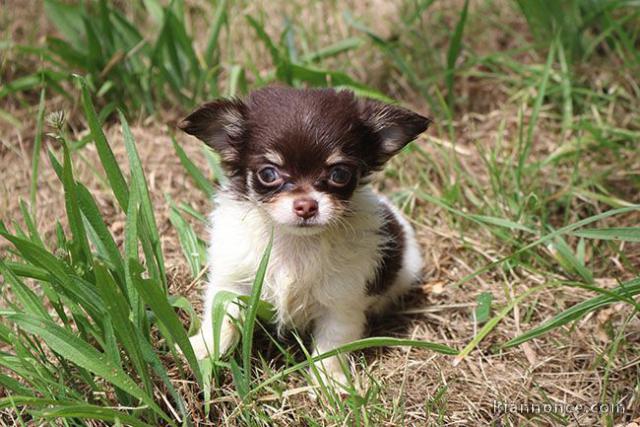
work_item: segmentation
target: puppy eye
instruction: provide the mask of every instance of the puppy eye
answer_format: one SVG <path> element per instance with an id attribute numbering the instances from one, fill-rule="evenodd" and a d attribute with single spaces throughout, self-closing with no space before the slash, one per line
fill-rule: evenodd
<path id="1" fill-rule="evenodd" d="M 329 177 L 330 184 L 337 186 L 344 186 L 349 183 L 352 175 L 350 170 L 343 166 L 336 166 L 331 169 Z"/>
<path id="2" fill-rule="evenodd" d="M 272 186 L 279 185 L 282 180 L 280 174 L 276 168 L 268 166 L 261 169 L 257 174 L 260 182 L 266 186 Z"/>

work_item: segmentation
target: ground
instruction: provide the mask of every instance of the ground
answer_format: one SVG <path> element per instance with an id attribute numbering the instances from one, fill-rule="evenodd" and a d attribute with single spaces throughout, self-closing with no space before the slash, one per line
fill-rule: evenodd
<path id="1" fill-rule="evenodd" d="M 587 289 L 553 285 L 556 281 L 575 278 L 553 264 L 553 247 L 541 247 L 521 265 L 509 261 L 461 284 L 461 280 L 484 265 L 511 254 L 518 245 L 473 223 L 463 223 L 449 211 L 407 189 L 443 198 L 449 197 L 454 171 L 464 177 L 456 189 L 467 200 L 479 199 L 478 206 L 508 179 L 509 167 L 514 168 L 514 144 L 533 112 L 526 100 L 535 99 L 536 86 L 519 82 L 537 78 L 535 63 L 544 65 L 544 55 L 527 51 L 513 53 L 511 60 L 531 66 L 527 72 L 513 72 L 500 79 L 491 77 L 485 63 L 469 67 L 456 81 L 460 100 L 452 120 L 435 116 L 436 125 L 390 164 L 374 185 L 400 203 L 416 228 L 428 264 L 422 285 L 404 303 L 372 327 L 371 334 L 427 340 L 462 349 L 482 327 L 473 316 L 479 294 L 492 294 L 494 315 L 528 289 L 542 287 L 516 304 L 469 356 L 454 364 L 454 358 L 412 348 L 383 348 L 354 354 L 371 406 L 367 409 L 373 425 L 425 425 L 432 423 L 479 425 L 488 423 L 593 425 L 605 422 L 596 412 L 585 412 L 573 416 L 509 414 L 506 418 L 496 417 L 494 405 L 502 403 L 573 403 L 622 402 L 626 415 L 614 418 L 619 421 L 640 417 L 638 373 L 640 369 L 640 320 L 629 304 L 613 304 L 525 344 L 506 350 L 499 345 L 595 294 Z M 178 107 L 149 118 L 131 119 L 133 131 L 150 187 L 173 294 L 184 295 L 198 307 L 204 279 L 194 280 L 184 259 L 174 227 L 169 222 L 166 195 L 205 214 L 212 206 L 185 172 L 170 142 L 173 133 L 195 163 L 206 170 L 206 161 L 196 140 L 177 133 L 175 122 L 187 111 Z M 639 150 L 623 143 L 623 148 L 614 152 L 599 146 L 574 164 L 550 163 L 537 169 L 529 185 L 535 195 L 560 199 L 571 190 L 573 197 L 566 205 L 549 203 L 546 221 L 556 227 L 611 208 L 640 202 L 636 178 L 640 165 Z M 29 198 L 36 102 L 23 102 L 4 104 L 4 108 L 22 121 L 20 128 L 2 123 L 0 217 L 7 224 L 20 215 L 19 200 Z M 276 425 L 309 424 L 324 417 L 328 426 L 341 418 L 308 397 L 303 379 L 294 375 L 288 381 L 289 392 L 282 397 L 267 391 L 257 402 Z M 345 59 L 352 74 L 424 114 L 434 116 L 428 105 L 410 88 L 405 78 L 390 71 L 383 56 L 372 48 L 368 55 Z M 640 257 L 638 243 L 621 243 L 596 250 L 589 248 L 586 255 L 598 286 L 607 290 L 637 274 Z M 511 11 L 494 8 L 489 24 L 476 17 L 466 32 L 476 32 L 482 40 L 470 41 L 469 51 L 479 56 L 483 51 L 517 51 L 519 37 L 498 31 L 491 23 L 500 21 L 511 32 L 526 32 L 524 20 Z M 125 219 L 117 212 L 110 191 L 103 185 L 95 148 L 91 143 L 75 155 L 76 177 L 91 190 L 117 239 L 121 239 Z M 579 131 L 562 129 L 558 111 L 547 102 L 541 110 L 528 163 L 544 162 L 565 142 L 574 140 Z M 38 186 L 38 228 L 53 240 L 55 219 L 63 218 L 64 204 L 60 184 L 43 151 Z M 242 423 L 234 410 L 240 403 L 227 380 L 215 396 L 214 418 L 232 424 Z M 611 127 L 637 132 L 637 109 L 628 108 L 622 96 L 620 103 L 607 106 Z M 585 187 L 576 192 L 564 185 L 575 176 L 600 177 L 610 201 L 597 197 Z M 47 113 L 63 107 L 67 111 L 75 138 L 87 133 L 85 125 L 73 107 L 54 97 L 47 103 Z M 634 83 L 615 73 L 615 65 L 604 64 L 588 77 L 617 83 L 631 94 Z M 385 2 L 370 2 L 383 6 L 387 22 L 363 15 L 378 32 L 393 37 L 396 11 Z M 120 163 L 127 164 L 119 126 L 109 122 L 106 133 Z M 202 420 L 193 383 L 175 372 L 175 383 L 189 396 L 196 420 Z M 638 212 L 606 222 L 609 226 L 638 225 Z M 315 41 L 337 40 L 353 31 L 337 23 L 334 33 Z M 236 44 L 250 46 L 248 31 L 238 30 Z M 275 15 L 273 8 L 262 3 L 245 7 Z M 259 340 L 266 355 L 275 354 L 268 340 Z M 454 15 L 443 13 L 439 21 L 455 25 Z M 204 225 L 193 220 L 197 232 L 205 239 Z M 521 236 L 517 230 L 506 230 L 515 240 Z M 473 213 L 473 204 L 466 204 L 462 212 Z M 505 198 L 494 205 L 501 206 L 514 202 Z M 472 1 L 472 10 L 487 7 Z M 59 152 L 53 140 L 46 145 Z M 247 46 L 245 55 L 256 51 Z M 547 260 L 536 264 L 536 256 Z"/>

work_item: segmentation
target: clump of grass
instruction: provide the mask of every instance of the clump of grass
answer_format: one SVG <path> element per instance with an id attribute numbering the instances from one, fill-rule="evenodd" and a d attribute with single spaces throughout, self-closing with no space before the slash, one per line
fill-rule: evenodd
<path id="1" fill-rule="evenodd" d="M 70 4 L 55 0 L 44 0 L 45 12 L 62 37 L 47 37 L 45 46 L 6 45 L 2 49 L 12 49 L 23 56 L 37 55 L 42 61 L 42 66 L 37 72 L 14 79 L 0 89 L 0 98 L 43 87 L 68 97 L 68 89 L 63 83 L 72 80 L 75 74 L 83 75 L 90 91 L 103 106 L 102 116 L 106 117 L 117 108 L 129 113 L 143 110 L 147 114 L 157 112 L 159 106 L 176 105 L 189 109 L 199 102 L 221 96 L 220 79 L 225 65 L 221 64 L 218 44 L 221 33 L 227 26 L 228 1 L 217 1 L 213 21 L 209 23 L 206 46 L 200 51 L 186 21 L 185 5 L 178 1 L 165 6 L 155 1 L 146 1 L 139 5 L 131 7 L 130 14 L 151 16 L 151 22 L 144 22 L 152 36 L 143 35 L 136 22 L 128 18 L 126 11 L 104 0 L 96 2 Z M 266 77 L 254 76 L 256 86 L 264 85 L 276 80 L 293 85 L 333 86 L 351 89 L 359 93 L 383 99 L 383 95 L 358 82 L 344 72 L 318 68 L 315 64 L 325 59 L 347 52 L 360 46 L 361 40 L 357 38 L 346 39 L 298 57 L 292 42 L 294 35 L 292 27 L 286 26 L 277 44 L 268 36 L 262 24 L 247 14 L 246 20 L 272 56 L 274 71 Z M 228 71 L 226 96 L 247 92 L 246 67 L 235 64 Z"/>
<path id="2" fill-rule="evenodd" d="M 157 329 L 169 346 L 178 343 L 198 381 L 202 383 L 201 374 L 184 330 L 167 298 L 165 274 L 158 233 L 144 176 L 126 120 L 120 116 L 130 161 L 130 182 L 126 182 L 99 124 L 83 81 L 84 109 L 108 179 L 116 199 L 127 216 L 124 253 L 119 250 L 100 213 L 94 198 L 85 186 L 75 180 L 63 120 L 57 121 L 55 133 L 64 150 L 62 163 L 50 152 L 49 157 L 63 185 L 70 236 L 59 226 L 56 250 L 48 249 L 33 225 L 33 219 L 27 209 L 23 213 L 30 230 L 26 234 L 18 226 L 12 234 L 3 223 L 0 234 L 14 245 L 12 256 L 16 261 L 3 260 L 0 266 L 7 292 L 3 292 L 5 308 L 2 314 L 2 341 L 12 347 L 17 353 L 5 353 L 0 365 L 22 381 L 22 385 L 1 374 L 10 395 L 0 402 L 1 408 L 25 406 L 34 410 L 31 416 L 44 420 L 58 417 L 73 419 L 91 418 L 142 425 L 144 421 L 174 423 L 168 408 L 161 408 L 154 396 L 155 387 L 161 387 L 173 398 L 174 410 L 182 420 L 187 417 L 184 402 L 171 383 L 150 332 Z M 144 405 L 130 414 L 110 408 L 115 399 L 120 405 L 131 406 Z M 36 280 L 39 296 L 25 284 L 24 279 Z M 139 245 L 143 248 L 145 268 L 141 263 L 138 251 Z M 173 354 L 174 363 L 183 366 L 182 359 Z"/>
<path id="3" fill-rule="evenodd" d="M 537 40 L 543 47 L 549 48 L 558 38 L 569 58 L 579 62 L 588 60 L 591 55 L 604 53 L 609 50 L 616 52 L 625 63 L 629 65 L 637 64 L 640 59 L 637 50 L 632 41 L 634 37 L 633 26 L 637 24 L 640 13 L 637 7 L 629 2 L 613 0 L 607 1 L 596 1 L 574 0 L 559 2 L 548 0 L 539 1 L 525 0 L 518 0 L 518 4 L 529 25 L 531 31 Z"/>
<path id="4" fill-rule="evenodd" d="M 4 97 L 42 84 L 68 97 L 68 93 L 62 82 L 72 80 L 74 72 L 85 76 L 89 88 L 109 111 L 118 108 L 136 111 L 143 109 L 149 114 L 156 111 L 159 105 L 170 104 L 192 105 L 203 96 L 216 96 L 219 70 L 215 55 L 218 36 L 225 19 L 225 4 L 221 1 L 216 19 L 212 24 L 204 54 L 196 52 L 193 37 L 188 33 L 179 1 L 164 7 L 155 1 L 144 2 L 143 10 L 133 10 L 138 14 L 149 14 L 155 22 L 146 24 L 152 28 L 153 36 L 144 37 L 136 24 L 129 19 L 122 10 L 106 1 L 70 4 L 54 0 L 45 0 L 44 5 L 45 12 L 62 37 L 48 37 L 45 46 L 8 46 L 27 56 L 34 53 L 43 59 L 43 67 L 32 75 L 20 77 L 7 85 L 1 93 Z"/>

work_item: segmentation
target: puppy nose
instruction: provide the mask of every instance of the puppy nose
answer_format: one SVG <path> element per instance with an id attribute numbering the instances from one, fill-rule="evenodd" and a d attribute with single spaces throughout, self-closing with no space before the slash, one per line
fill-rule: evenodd
<path id="1" fill-rule="evenodd" d="M 304 219 L 308 219 L 316 215 L 318 208 L 318 202 L 311 198 L 300 198 L 293 201 L 293 209 L 296 215 Z"/>

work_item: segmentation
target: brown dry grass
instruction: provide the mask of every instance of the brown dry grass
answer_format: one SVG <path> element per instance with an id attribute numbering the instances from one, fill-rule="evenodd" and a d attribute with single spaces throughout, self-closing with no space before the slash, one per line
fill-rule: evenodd
<path id="1" fill-rule="evenodd" d="M 380 384 L 377 405 L 387 410 L 375 410 L 374 425 L 425 425 L 439 422 L 457 425 L 483 425 L 496 420 L 493 408 L 494 402 L 541 403 L 597 403 L 604 391 L 624 402 L 627 421 L 640 416 L 638 390 L 640 319 L 631 316 L 630 306 L 615 305 L 588 316 L 569 328 L 562 328 L 532 342 L 507 351 L 499 351 L 496 346 L 562 310 L 593 295 L 585 290 L 549 287 L 514 308 L 473 353 L 456 366 L 446 357 L 415 349 L 370 350 L 355 356 L 367 361 L 368 384 Z M 422 293 L 416 293 L 395 314 L 375 324 L 374 333 L 441 342 L 461 349 L 479 329 L 472 315 L 478 294 L 490 291 L 498 308 L 532 286 L 548 283 L 554 279 L 554 272 L 512 268 L 496 269 L 460 287 L 452 285 L 480 266 L 508 254 L 511 249 L 480 228 L 465 228 L 463 243 L 459 227 L 446 211 L 418 201 L 411 211 L 429 265 Z M 203 281 L 192 282 L 175 231 L 169 222 L 165 194 L 205 212 L 211 207 L 191 182 L 172 149 L 170 136 L 174 129 L 163 120 L 152 118 L 132 125 L 154 202 L 173 294 L 184 294 L 197 305 Z M 454 121 L 460 164 L 484 188 L 491 181 L 479 150 L 494 144 L 503 121 L 506 141 L 514 141 L 520 103 L 508 84 L 499 87 L 496 81 L 468 75 L 457 82 L 464 102 Z M 267 55 L 256 44 L 252 33 L 242 22 L 241 11 L 266 16 L 267 30 L 278 34 L 279 16 L 300 14 L 311 23 L 306 31 L 322 35 L 315 39 L 319 47 L 353 34 L 338 17 L 336 3 L 327 9 L 321 1 L 302 9 L 299 2 L 281 9 L 266 1 L 241 5 L 231 24 L 234 36 L 224 41 L 268 70 L 268 61 L 255 61 Z M 20 217 L 18 200 L 28 198 L 29 191 L 34 108 L 6 101 L 3 107 L 25 120 L 21 129 L 2 126 L 0 206 L 0 219 L 8 224 Z M 416 168 L 427 168 L 426 173 L 432 180 L 426 190 L 438 195 L 446 160 L 441 157 L 450 137 L 444 127 L 438 127 L 419 143 L 433 163 L 426 166 L 408 155 L 391 166 L 400 174 L 381 178 L 379 185 L 387 191 L 414 184 Z M 273 425 L 308 425 L 313 418 L 321 424 L 333 425 L 325 407 L 309 399 L 300 378 L 289 379 L 290 393 L 284 397 L 265 395 L 256 403 L 272 416 Z M 355 76 L 425 111 L 424 103 L 388 65 L 382 55 L 372 49 L 366 57 L 353 53 L 334 61 L 337 68 L 348 68 Z M 124 217 L 117 213 L 111 196 L 100 180 L 96 151 L 90 144 L 75 159 L 76 175 L 93 193 L 115 237 L 121 239 Z M 62 189 L 45 156 L 38 181 L 38 227 L 49 240 L 53 237 L 56 219 L 64 222 Z M 234 409 L 241 404 L 227 380 L 215 399 L 213 421 L 206 421 L 198 410 L 200 397 L 192 381 L 183 379 L 174 371 L 176 384 L 194 409 L 194 420 L 204 425 L 241 424 Z M 473 20 L 468 31 L 484 34 L 472 43 L 477 50 L 494 51 L 514 48 L 518 40 L 492 28 L 492 21 L 507 22 L 514 31 L 525 28 L 521 18 L 502 10 L 491 21 Z M 347 2 L 378 32 L 392 36 L 398 7 L 388 2 L 374 1 L 365 3 Z M 512 425 L 591 425 L 603 422 L 595 413 L 584 413 L 562 419 L 547 415 L 512 414 L 500 421 Z M 599 285 L 610 288 L 633 273 L 613 254 L 603 261 L 597 275 Z M 532 159 L 541 159 L 552 152 L 559 130 L 545 125 L 544 116 L 555 114 L 544 111 Z M 633 185 L 627 189 L 625 170 L 615 170 L 609 179 L 621 181 L 619 196 L 637 204 L 640 198 Z M 118 127 L 111 126 L 106 133 L 119 161 L 126 164 L 126 155 Z M 198 165 L 206 166 L 196 142 L 179 134 L 177 138 Z M 613 331 L 619 331 L 624 323 L 626 347 L 610 355 Z M 627 245 L 625 253 L 628 261 L 637 266 L 640 256 L 637 246 Z M 522 62 L 540 60 L 527 51 L 516 58 Z M 48 103 L 47 112 L 60 108 L 63 102 L 57 98 Z M 638 159 L 629 159 L 629 168 L 640 168 Z M 169 122 L 184 112 L 168 111 Z M 530 323 L 522 324 L 523 313 L 530 313 Z M 453 18 L 444 13 L 442 19 L 451 24 Z M 445 50 L 447 37 L 438 33 Z M 83 129 L 72 112 L 74 126 Z M 207 24 L 194 17 L 195 26 Z M 571 171 L 559 171 L 560 180 Z M 241 56 L 231 62 L 243 62 Z"/>

